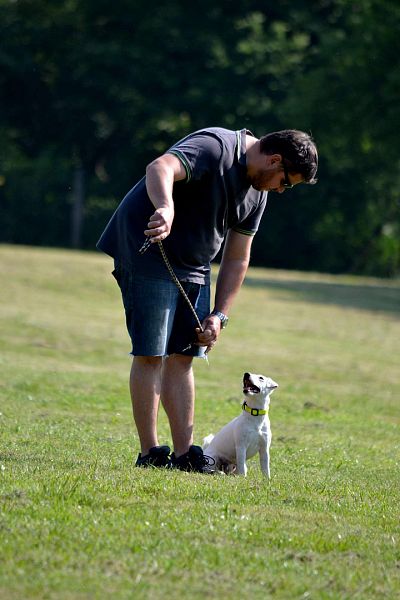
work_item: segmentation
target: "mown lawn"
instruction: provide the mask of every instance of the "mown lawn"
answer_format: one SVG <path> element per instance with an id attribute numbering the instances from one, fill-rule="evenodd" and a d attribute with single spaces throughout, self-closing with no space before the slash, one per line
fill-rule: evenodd
<path id="1" fill-rule="evenodd" d="M 198 360 L 195 367 L 197 382 L 196 443 L 231 419 L 240 410 L 242 373 L 246 370 L 270 375 L 280 384 L 271 401 L 272 445 L 271 452 L 272 482 L 262 478 L 256 459 L 250 461 L 248 479 L 133 469 L 138 448 L 128 395 L 129 347 L 118 290 L 112 280 L 110 260 L 99 254 L 0 246 L 0 598 L 15 599 L 191 598 L 358 599 L 398 598 L 400 589 L 399 430 L 400 283 L 381 280 L 251 269 L 221 341 L 210 355 L 210 365 Z M 166 417 L 160 413 L 161 443 L 170 443 Z"/>

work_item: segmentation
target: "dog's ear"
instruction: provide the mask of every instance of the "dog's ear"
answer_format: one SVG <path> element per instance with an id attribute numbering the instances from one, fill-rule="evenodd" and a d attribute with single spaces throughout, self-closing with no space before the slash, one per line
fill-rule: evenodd
<path id="1" fill-rule="evenodd" d="M 279 386 L 275 381 L 270 378 L 267 378 L 267 386 L 272 390 L 273 390 L 279 387 Z"/>

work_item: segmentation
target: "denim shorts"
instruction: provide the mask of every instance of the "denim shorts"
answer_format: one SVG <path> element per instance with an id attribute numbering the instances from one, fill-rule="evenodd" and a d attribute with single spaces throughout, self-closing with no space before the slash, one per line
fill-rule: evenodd
<path id="1" fill-rule="evenodd" d="M 131 354 L 135 356 L 166 356 L 175 353 L 191 356 L 204 357 L 205 348 L 192 344 L 196 339 L 197 322 L 186 301 L 174 281 L 135 273 L 118 264 L 112 273 L 120 286 L 125 311 L 127 328 L 132 342 L 132 349 Z M 210 286 L 189 282 L 181 283 L 195 310 L 200 322 L 210 313 Z"/>

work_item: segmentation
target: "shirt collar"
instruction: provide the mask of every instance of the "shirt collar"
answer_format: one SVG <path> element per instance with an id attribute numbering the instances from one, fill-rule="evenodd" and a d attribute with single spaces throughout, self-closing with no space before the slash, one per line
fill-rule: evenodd
<path id="1" fill-rule="evenodd" d="M 238 130 L 236 132 L 236 151 L 238 160 L 241 165 L 246 166 L 246 135 L 250 135 L 255 137 L 253 133 L 249 130 L 245 128 L 246 129 Z"/>

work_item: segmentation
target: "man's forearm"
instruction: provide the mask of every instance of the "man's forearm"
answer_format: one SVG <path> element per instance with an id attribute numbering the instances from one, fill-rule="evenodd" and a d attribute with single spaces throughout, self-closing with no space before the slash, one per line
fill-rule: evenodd
<path id="1" fill-rule="evenodd" d="M 215 309 L 227 315 L 228 315 L 233 302 L 239 291 L 246 274 L 248 268 L 249 260 L 247 259 L 227 259 L 222 261 L 217 280 L 215 298 Z"/>
<path id="2" fill-rule="evenodd" d="M 185 171 L 179 160 L 175 156 L 166 154 L 160 157 L 148 165 L 146 172 L 146 187 L 148 195 L 156 211 L 149 217 L 148 228 L 143 232 L 150 237 L 152 242 L 156 242 L 164 240 L 170 233 L 174 217 L 173 186 L 175 181 L 182 180 L 185 176 Z"/>
<path id="3" fill-rule="evenodd" d="M 251 245 L 253 238 L 230 230 L 227 237 L 217 280 L 215 299 L 215 309 L 227 315 L 238 293 L 246 274 L 249 265 Z"/>
<path id="4" fill-rule="evenodd" d="M 172 169 L 162 163 L 155 161 L 148 166 L 146 172 L 146 186 L 148 195 L 152 203 L 156 209 L 161 208 L 169 208 L 173 209 L 173 199 L 172 194 L 174 179 L 174 174 Z"/>
<path id="5" fill-rule="evenodd" d="M 214 309 L 226 315 L 228 314 L 234 300 L 238 293 L 245 276 L 249 263 L 252 237 L 230 230 L 228 233 L 216 285 L 215 304 Z M 200 345 L 207 346 L 209 351 L 216 342 L 221 330 L 221 321 L 217 315 L 211 314 L 203 320 L 203 332 L 198 331 L 198 338 Z"/>

